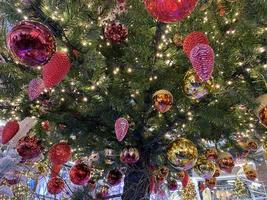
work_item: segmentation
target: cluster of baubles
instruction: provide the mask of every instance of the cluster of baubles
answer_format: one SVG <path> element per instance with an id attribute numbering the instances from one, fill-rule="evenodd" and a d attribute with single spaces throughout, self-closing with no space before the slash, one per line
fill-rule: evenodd
<path id="1" fill-rule="evenodd" d="M 61 52 L 56 52 L 56 42 L 55 38 L 53 34 L 46 26 L 39 22 L 28 20 L 24 20 L 19 23 L 13 27 L 10 31 L 7 36 L 7 46 L 15 60 L 20 64 L 32 67 L 43 66 L 43 70 L 42 72 L 43 78 L 37 78 L 32 80 L 29 84 L 28 91 L 29 99 L 32 100 L 38 98 L 45 88 L 49 88 L 53 87 L 62 81 L 65 77 L 69 71 L 71 63 L 68 57 L 67 53 Z"/>
<path id="2" fill-rule="evenodd" d="M 197 174 L 206 179 L 210 179 L 215 176 L 217 178 L 220 174 L 220 170 L 221 170 L 230 174 L 234 166 L 234 160 L 231 154 L 223 152 L 218 153 L 216 149 L 212 148 L 207 150 L 202 157 L 198 155 L 198 151 L 195 145 L 190 140 L 183 138 L 178 138 L 170 144 L 167 150 L 167 156 L 168 160 L 173 167 L 179 170 L 188 170 L 194 168 L 194 170 Z"/>

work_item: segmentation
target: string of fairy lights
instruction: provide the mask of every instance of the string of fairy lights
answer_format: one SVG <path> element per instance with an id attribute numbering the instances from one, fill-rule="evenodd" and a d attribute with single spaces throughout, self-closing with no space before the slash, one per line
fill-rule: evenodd
<path id="1" fill-rule="evenodd" d="M 173 44 L 172 36 L 176 29 L 177 24 L 168 24 L 164 32 L 161 36 L 161 40 L 157 47 L 156 57 L 159 59 L 163 59 L 167 67 L 168 66 L 172 66 L 175 64 L 175 60 L 172 60 L 173 55 L 171 53 L 164 51 L 168 48 Z M 54 20 L 63 23 L 67 22 L 67 15 L 61 11 L 58 7 L 51 7 L 45 4 L 43 7 L 43 11 Z M 9 104 L 15 108 L 10 111 L 10 119 L 15 118 L 16 120 L 20 120 L 17 113 L 19 110 L 19 105 L 22 101 L 21 97 L 16 98 Z M 255 124 L 258 121 L 256 117 L 250 116 L 247 130 L 238 133 L 244 137 L 248 137 L 249 133 L 253 133 L 255 130 Z M 239 80 L 234 80 L 230 79 L 224 83 L 214 83 L 213 87 L 218 91 L 225 90 L 224 85 L 229 86 L 233 85 L 237 81 L 241 81 Z M 93 25 L 97 22 L 85 20 L 87 21 L 78 20 L 77 25 L 82 27 L 85 29 L 81 29 L 85 34 Z M 204 33 L 211 36 L 208 38 L 210 38 L 222 46 L 224 46 L 226 42 L 222 42 L 217 39 L 218 30 L 216 31 L 217 26 L 213 25 L 212 27 L 213 31 Z M 180 109 L 180 113 L 185 113 L 189 124 L 194 118 L 194 113 L 189 107 L 185 108 L 178 106 L 176 107 Z M 108 80 L 105 74 L 98 81 L 91 83 L 91 86 L 88 86 L 89 90 L 94 91 L 104 83 Z M 227 24 L 235 23 L 240 16 L 240 12 L 238 11 L 233 14 L 234 15 L 228 17 L 228 15 L 223 17 L 224 23 Z M 26 20 L 28 18 L 27 14 L 23 12 L 23 3 L 20 1 L 15 4 L 17 12 L 20 15 Z M 80 40 L 81 44 L 85 47 L 89 47 L 93 45 L 93 41 L 89 40 L 83 35 Z M 67 88 L 56 89 L 55 87 L 51 89 L 45 89 L 44 93 L 53 93 L 60 92 L 63 94 L 66 92 Z M 211 21 L 210 17 L 209 12 L 205 11 L 202 19 L 195 19 L 205 24 Z M 187 123 L 177 124 L 176 130 L 186 132 Z M 230 29 L 226 31 L 226 36 L 230 37 L 238 34 L 238 31 L 234 29 Z M 267 28 L 258 27 L 256 31 L 259 35 L 265 34 L 267 32 Z M 260 54 L 266 52 L 266 47 L 261 47 L 261 46 L 255 49 L 255 53 Z M 158 78 L 157 74 L 153 74 L 146 79 L 151 82 L 157 80 Z M 72 88 L 74 93 L 77 92 L 77 88 L 75 88 L 76 80 L 70 81 L 70 88 Z M 116 76 L 120 75 L 120 67 L 115 67 L 112 74 Z M 140 90 L 135 90 L 131 95 L 132 99 L 141 94 L 140 93 Z M 135 70 L 129 66 L 126 71 L 129 75 L 135 72 Z M 67 53 L 69 49 L 64 46 L 59 46 L 58 49 Z M 41 102 L 37 100 L 34 103 L 33 107 L 38 108 L 41 106 Z M 85 103 L 88 102 L 88 97 L 85 96 L 80 99 Z M 244 65 L 244 61 L 239 61 L 235 64 L 238 66 Z M 246 70 L 248 73 L 252 73 L 253 69 L 247 66 Z M 87 5 L 88 9 L 92 8 L 93 3 L 92 1 Z M 247 123 L 245 118 L 243 121 L 244 124 L 240 123 L 240 127 L 241 126 Z M 262 66 L 263 69 L 267 69 L 267 63 Z M 111 46 L 110 42 L 106 42 L 105 46 Z M 65 98 L 61 96 L 60 101 L 64 102 Z M 223 75 L 224 71 L 219 71 L 219 75 Z M 135 58 L 135 62 L 138 63 L 139 62 L 138 58 Z M 5 102 L 5 100 L 1 98 L 0 102 Z M 101 39 L 104 40 L 104 36 L 100 36 Z M 166 137 L 169 137 L 169 133 L 166 133 Z M 99 45 L 99 49 L 103 47 L 102 45 Z M 99 17 L 98 20 L 100 21 L 103 19 Z M 246 82 L 245 80 L 241 80 L 242 83 Z M 129 9 L 131 9 L 131 5 L 128 5 Z M 220 56 L 217 52 L 216 57 Z M 41 70 L 40 66 L 36 69 Z M 98 53 L 102 56 L 100 50 Z M 238 118 L 242 118 L 241 114 Z M 100 22 L 98 26 L 101 26 Z M 34 116 L 38 118 L 38 115 Z"/>

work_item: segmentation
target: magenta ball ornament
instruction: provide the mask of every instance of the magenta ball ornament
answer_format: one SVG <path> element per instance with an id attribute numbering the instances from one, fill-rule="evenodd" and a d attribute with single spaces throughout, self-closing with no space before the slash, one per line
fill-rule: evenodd
<path id="1" fill-rule="evenodd" d="M 183 20 L 185 17 L 189 16 L 196 6 L 198 1 L 199 0 L 144 0 L 145 6 L 147 10 L 153 17 L 159 21 L 166 23 L 174 22 Z"/>
<path id="2" fill-rule="evenodd" d="M 207 81 L 211 78 L 213 72 L 214 62 L 214 58 L 215 58 L 213 49 L 208 45 L 206 44 L 198 44 L 191 50 L 190 55 L 190 60 L 194 69 L 194 70 L 198 76 L 201 80 L 206 82 Z"/>
<path id="3" fill-rule="evenodd" d="M 25 20 L 14 26 L 8 34 L 7 37 L 7 46 L 13 57 L 21 64 L 32 67 L 36 66 L 43 65 L 48 62 L 56 50 L 56 44 L 55 39 L 52 33 L 46 26 L 39 22 Z"/>

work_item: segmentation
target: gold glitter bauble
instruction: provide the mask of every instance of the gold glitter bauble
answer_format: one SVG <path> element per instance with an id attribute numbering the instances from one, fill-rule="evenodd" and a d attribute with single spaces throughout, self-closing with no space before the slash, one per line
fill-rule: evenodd
<path id="1" fill-rule="evenodd" d="M 194 167 L 194 171 L 200 176 L 205 179 L 209 179 L 212 178 L 215 173 L 216 166 L 215 165 L 212 161 L 208 160 L 205 156 L 200 156 L 197 160 L 197 161 Z"/>
<path id="2" fill-rule="evenodd" d="M 163 113 L 167 112 L 172 106 L 173 102 L 173 97 L 171 93 L 169 91 L 165 90 L 159 90 L 153 94 L 153 103 L 155 107 L 158 111 L 158 112 Z"/>
<path id="3" fill-rule="evenodd" d="M 198 151 L 194 144 L 189 140 L 184 138 L 179 138 L 177 139 L 169 145 L 167 152 L 167 157 L 172 166 L 180 170 L 188 170 L 192 168 L 195 164 L 197 160 L 198 155 Z"/>
<path id="4" fill-rule="evenodd" d="M 233 157 L 230 153 L 225 152 L 221 152 L 218 157 L 217 163 L 221 170 L 227 173 L 231 173 L 233 168 L 234 168 L 235 165 Z"/>
<path id="5" fill-rule="evenodd" d="M 264 94 L 260 96 L 256 99 L 256 103 L 260 104 L 259 105 L 257 109 L 255 111 L 256 114 L 259 119 L 260 123 L 265 127 L 267 127 L 267 94 Z"/>
<path id="6" fill-rule="evenodd" d="M 253 181 L 255 181 L 256 177 L 257 179 L 257 174 L 255 169 L 247 164 L 246 163 L 243 167 L 243 170 L 245 174 L 247 179 Z"/>
<path id="7" fill-rule="evenodd" d="M 217 183 L 217 179 L 215 177 L 211 177 L 213 178 L 207 179 L 205 181 L 205 185 L 210 189 L 214 189 L 214 187 L 215 187 Z"/>
<path id="8" fill-rule="evenodd" d="M 195 73 L 192 69 L 189 69 L 185 75 L 183 83 L 183 90 L 186 96 L 191 99 L 196 100 L 203 98 L 206 94 L 207 95 L 212 88 L 212 79 L 206 82 L 202 82 Z"/>
<path id="9" fill-rule="evenodd" d="M 216 160 L 218 157 L 218 151 L 214 148 L 211 148 L 207 149 L 204 153 L 205 157 L 209 160 Z"/>

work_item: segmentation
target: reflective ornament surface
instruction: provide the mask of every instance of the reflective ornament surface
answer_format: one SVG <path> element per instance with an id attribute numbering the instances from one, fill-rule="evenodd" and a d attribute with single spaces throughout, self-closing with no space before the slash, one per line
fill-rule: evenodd
<path id="1" fill-rule="evenodd" d="M 246 144 L 246 150 L 247 150 L 251 152 L 256 152 L 257 151 L 259 147 L 257 142 L 258 141 L 254 140 L 251 139 L 247 141 Z"/>
<path id="2" fill-rule="evenodd" d="M 233 168 L 234 168 L 235 165 L 234 160 L 231 154 L 226 152 L 221 152 L 218 157 L 217 163 L 221 170 L 227 173 L 231 173 Z"/>
<path id="3" fill-rule="evenodd" d="M 158 112 L 163 113 L 167 112 L 172 107 L 173 101 L 173 97 L 171 93 L 169 91 L 165 90 L 158 90 L 158 91 L 154 93 L 152 98 L 153 98 L 154 107 L 156 108 Z"/>
<path id="4" fill-rule="evenodd" d="M 138 149 L 134 147 L 128 146 L 129 147 L 125 147 L 121 152 L 120 155 L 120 159 L 123 163 L 128 164 L 132 164 L 136 163 L 139 159 L 140 157 Z"/>
<path id="5" fill-rule="evenodd" d="M 118 169 L 112 169 L 114 170 L 110 170 L 107 176 L 107 180 L 108 184 L 112 185 L 110 186 L 115 186 L 121 183 L 123 175 L 122 172 Z"/>
<path id="6" fill-rule="evenodd" d="M 43 148 L 41 144 L 41 140 L 40 140 L 35 136 L 29 137 L 31 136 L 24 136 L 26 137 L 22 137 L 18 142 L 16 148 L 18 153 L 22 158 L 26 160 L 35 158 L 39 156 L 42 152 Z"/>
<path id="7" fill-rule="evenodd" d="M 87 184 L 90 178 L 90 171 L 89 167 L 85 164 L 84 163 L 80 163 L 78 162 L 70 169 L 69 173 L 70 181 L 76 185 L 83 185 Z"/>
<path id="8" fill-rule="evenodd" d="M 71 148 L 68 144 L 64 142 L 60 142 L 60 143 L 53 145 L 50 149 L 48 153 L 48 157 L 50 161 L 54 164 L 60 165 L 65 163 L 70 159 L 72 155 Z"/>
<path id="9" fill-rule="evenodd" d="M 43 65 L 48 62 L 51 57 L 54 53 L 56 49 L 56 44 L 55 39 L 51 31 L 44 25 L 39 22 L 31 21 L 26 20 L 21 22 L 13 27 L 8 34 L 7 39 L 7 46 L 10 51 L 17 61 L 21 64 L 29 66 L 34 66 Z"/>
<path id="10" fill-rule="evenodd" d="M 251 166 L 247 164 L 246 164 L 243 166 L 243 170 L 245 175 L 247 179 L 251 181 L 255 181 L 255 180 L 257 177 L 257 173 L 255 169 Z"/>
<path id="11" fill-rule="evenodd" d="M 183 90 L 186 96 L 191 99 L 194 100 L 198 100 L 202 98 L 206 95 L 208 94 L 212 87 L 212 80 L 210 80 L 206 82 L 202 82 L 195 73 L 194 70 L 191 69 L 187 71 L 187 72 L 185 75 L 183 85 Z"/>
<path id="12" fill-rule="evenodd" d="M 54 194 L 54 195 L 58 194 L 63 191 L 64 187 L 65 187 L 65 183 L 64 182 L 61 178 L 57 177 L 53 177 L 55 178 L 51 178 L 48 182 L 47 185 L 47 189 L 50 194 Z"/>
<path id="13" fill-rule="evenodd" d="M 194 167 L 194 171 L 200 176 L 205 179 L 209 179 L 213 177 L 216 168 L 214 163 L 206 158 L 205 156 L 200 156 L 197 161 Z"/>
<path id="14" fill-rule="evenodd" d="M 204 153 L 205 157 L 209 160 L 215 161 L 216 159 L 217 161 L 218 155 L 218 151 L 214 148 L 211 148 L 207 149 Z"/>
<path id="15" fill-rule="evenodd" d="M 214 187 L 215 187 L 217 183 L 217 179 L 215 177 L 211 177 L 213 178 L 207 179 L 205 181 L 205 185 L 210 189 L 214 189 Z"/>
<path id="16" fill-rule="evenodd" d="M 185 17 L 189 16 L 194 9 L 197 4 L 198 0 L 178 0 L 180 1 L 174 0 L 144 0 L 145 6 L 148 11 L 153 17 L 159 21 L 167 23 L 172 22 L 180 21 L 184 19 Z"/>
<path id="17" fill-rule="evenodd" d="M 197 160 L 198 155 L 198 151 L 196 147 L 190 140 L 183 138 L 178 138 L 170 144 L 167 150 L 167 157 L 172 166 L 180 170 L 188 170 L 192 168 L 195 164 Z"/>

